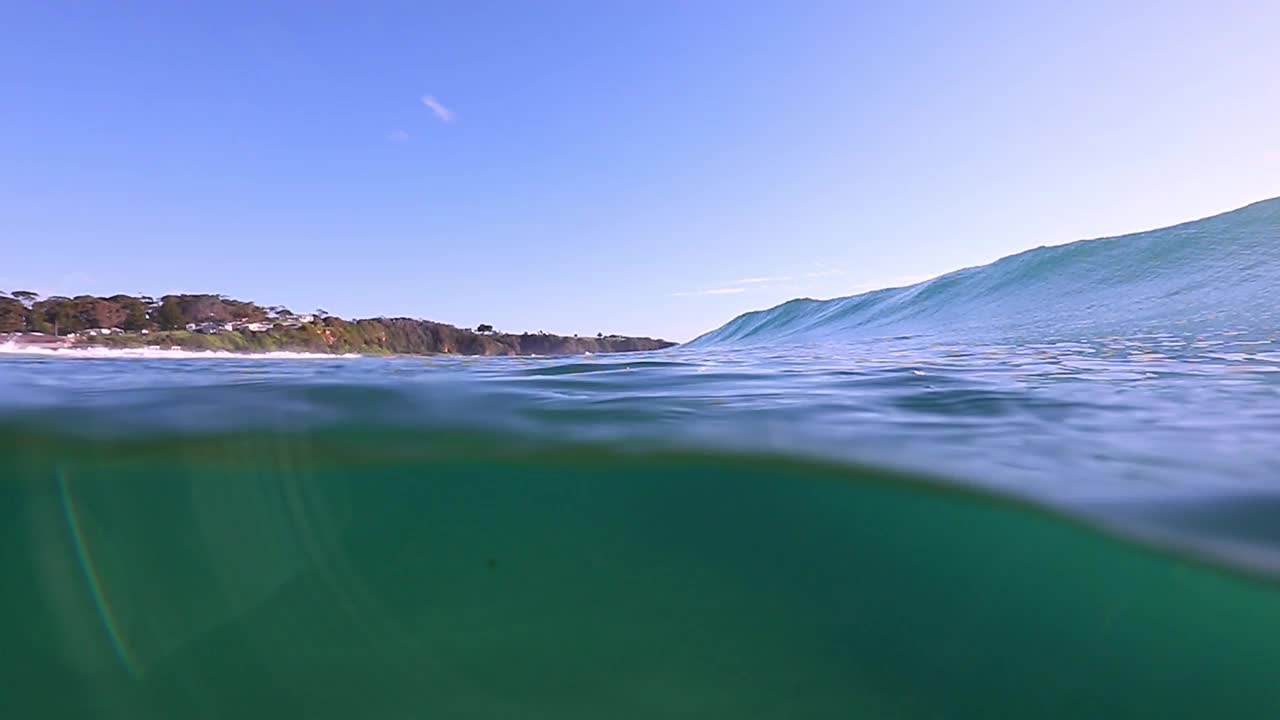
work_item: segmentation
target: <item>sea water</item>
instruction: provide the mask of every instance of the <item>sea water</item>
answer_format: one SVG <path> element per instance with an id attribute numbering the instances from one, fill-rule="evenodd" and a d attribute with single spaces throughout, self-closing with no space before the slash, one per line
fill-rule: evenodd
<path id="1" fill-rule="evenodd" d="M 216 718 L 220 717 L 691 718 L 1273 717 L 1280 713 L 1280 567 L 1280 204 L 1273 201 L 1183 227 L 1035 251 L 908 288 L 831 301 L 800 301 L 739 318 L 686 346 L 664 352 L 568 358 L 396 358 L 12 355 L 0 357 L 0 678 L 6 717 Z"/>

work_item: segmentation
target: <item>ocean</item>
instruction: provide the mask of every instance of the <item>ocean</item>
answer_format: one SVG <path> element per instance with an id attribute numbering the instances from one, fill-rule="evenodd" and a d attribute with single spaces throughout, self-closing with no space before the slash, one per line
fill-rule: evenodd
<path id="1" fill-rule="evenodd" d="M 8 718 L 884 718 L 1277 717 L 1280 703 L 1280 199 L 1169 229 L 1034 250 L 913 286 L 827 301 L 800 300 L 738 318 L 681 347 L 653 353 L 551 358 L 240 357 L 174 353 L 0 354 L 0 685 Z"/>

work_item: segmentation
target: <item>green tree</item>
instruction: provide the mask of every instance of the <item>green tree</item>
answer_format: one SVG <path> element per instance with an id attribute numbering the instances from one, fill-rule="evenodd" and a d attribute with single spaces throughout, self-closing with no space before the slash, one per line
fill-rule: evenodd
<path id="1" fill-rule="evenodd" d="M 130 332 L 138 332 L 145 329 L 150 329 L 152 324 L 148 317 L 148 298 L 141 298 L 120 294 L 108 299 L 115 304 L 124 312 L 124 318 L 119 323 L 119 327 Z"/>
<path id="2" fill-rule="evenodd" d="M 84 329 L 84 325 L 77 312 L 77 301 L 61 296 L 54 296 L 32 304 L 31 315 L 40 318 L 45 326 L 55 335 L 60 335 Z"/>
<path id="3" fill-rule="evenodd" d="M 30 308 L 39 299 L 40 295 L 32 291 L 20 290 L 10 292 L 10 296 L 20 301 L 25 307 Z"/>
<path id="4" fill-rule="evenodd" d="M 29 332 L 49 334 L 53 333 L 53 326 L 42 316 L 33 310 L 29 310 L 27 320 L 27 328 Z"/>
<path id="5" fill-rule="evenodd" d="M 27 310 L 20 301 L 10 297 L 0 297 L 0 333 L 8 333 L 21 332 L 27 328 Z"/>
<path id="6" fill-rule="evenodd" d="M 488 324 L 480 324 L 476 329 L 477 333 L 485 334 L 494 332 L 493 326 Z"/>
<path id="7" fill-rule="evenodd" d="M 187 295 L 165 296 L 161 302 L 166 302 L 171 298 L 176 299 L 178 307 L 182 314 L 183 320 L 178 324 L 178 328 L 190 322 L 224 322 L 236 319 L 230 306 L 225 302 L 221 296 L 208 294 L 198 294 L 196 295 Z"/>
<path id="8" fill-rule="evenodd" d="M 252 302 L 241 301 L 228 298 L 224 296 L 218 296 L 231 319 L 246 322 L 260 322 L 268 318 L 268 310 Z"/>
<path id="9" fill-rule="evenodd" d="M 87 295 L 75 297 L 74 302 L 74 311 L 77 322 L 82 328 L 116 328 L 126 319 L 127 315 L 125 308 L 112 300 Z"/>
<path id="10" fill-rule="evenodd" d="M 179 297 L 171 295 L 163 298 L 156 313 L 156 321 L 160 328 L 166 330 L 176 330 L 184 328 L 186 324 Z"/>

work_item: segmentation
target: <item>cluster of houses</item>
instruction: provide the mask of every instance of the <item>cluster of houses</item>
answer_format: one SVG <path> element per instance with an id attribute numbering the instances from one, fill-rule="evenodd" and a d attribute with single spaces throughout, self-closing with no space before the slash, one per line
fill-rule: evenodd
<path id="1" fill-rule="evenodd" d="M 223 332 L 263 332 L 271 330 L 277 325 L 288 327 L 297 327 L 315 320 L 314 315 L 300 315 L 268 322 L 250 322 L 242 321 L 220 322 L 188 323 L 185 327 L 186 331 L 206 334 L 215 334 Z"/>
<path id="2" fill-rule="evenodd" d="M 69 333 L 67 337 L 76 337 L 81 335 L 86 336 L 95 336 L 117 334 L 125 333 L 125 330 L 118 328 L 90 328 L 78 333 Z M 149 330 L 143 329 L 140 334 L 149 334 Z"/>
<path id="3" fill-rule="evenodd" d="M 268 331 L 279 325 L 286 327 L 299 327 L 304 324 L 314 322 L 316 316 L 310 315 L 298 315 L 267 322 L 249 322 L 245 321 L 190 323 L 185 325 L 185 331 L 206 334 L 215 334 L 223 332 L 263 332 Z M 127 333 L 122 328 L 90 328 L 77 333 L 70 333 L 65 336 L 71 338 L 80 336 L 91 337 Z M 150 330 L 144 329 L 139 332 L 144 335 L 150 334 Z M 30 333 L 35 336 L 42 333 Z"/>

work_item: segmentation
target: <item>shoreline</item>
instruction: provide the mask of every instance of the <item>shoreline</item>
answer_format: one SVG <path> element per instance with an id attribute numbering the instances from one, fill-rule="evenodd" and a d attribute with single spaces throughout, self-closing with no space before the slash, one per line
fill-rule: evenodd
<path id="1" fill-rule="evenodd" d="M 35 333 L 0 333 L 0 356 L 9 355 L 77 357 L 86 358 L 252 358 L 270 359 L 341 358 L 348 359 L 368 357 L 375 358 L 483 357 L 542 358 L 593 356 L 599 354 L 615 355 L 650 351 L 675 346 L 669 343 L 666 347 L 550 353 L 474 353 L 452 352 L 408 353 L 399 352 L 365 353 L 283 348 L 269 350 L 186 347 L 179 345 L 131 345 L 96 342 L 97 338 L 59 337 Z"/>
<path id="2" fill-rule="evenodd" d="M 68 349 L 74 346 L 74 342 L 69 338 L 52 336 L 40 333 L 0 333 L 0 346 L 11 344 L 15 346 L 51 349 Z"/>

